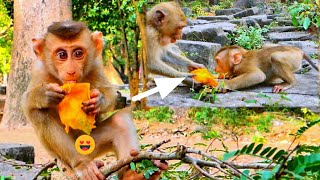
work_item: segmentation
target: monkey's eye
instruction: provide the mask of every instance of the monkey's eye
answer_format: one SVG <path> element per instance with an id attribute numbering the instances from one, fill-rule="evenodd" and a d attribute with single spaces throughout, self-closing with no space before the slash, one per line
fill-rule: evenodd
<path id="1" fill-rule="evenodd" d="M 77 59 L 82 59 L 84 54 L 83 51 L 78 49 L 79 50 L 74 51 L 73 56 Z"/>
<path id="2" fill-rule="evenodd" d="M 67 52 L 63 50 L 64 51 L 59 51 L 57 54 L 58 58 L 61 60 L 65 60 L 69 57 L 68 56 Z"/>

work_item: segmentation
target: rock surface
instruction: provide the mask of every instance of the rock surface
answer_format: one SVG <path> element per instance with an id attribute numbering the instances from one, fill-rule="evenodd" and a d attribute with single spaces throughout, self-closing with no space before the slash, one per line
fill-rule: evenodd
<path id="1" fill-rule="evenodd" d="M 195 62 L 203 64 L 209 69 L 213 69 L 214 67 L 215 66 L 213 57 L 216 52 L 221 48 L 221 45 L 216 43 L 210 43 L 206 42 L 196 41 L 178 40 L 180 41 L 177 41 L 177 44 L 182 51 L 187 53 L 185 53 L 187 57 Z"/>
<path id="2" fill-rule="evenodd" d="M 19 144 L 15 144 L 1 143 L 0 146 L 0 155 L 1 155 L 8 158 L 17 160 L 22 161 L 28 163 L 33 163 L 34 161 L 34 147 L 29 145 Z"/>
<path id="3" fill-rule="evenodd" d="M 218 99 L 215 103 L 210 103 L 192 99 L 192 94 L 188 87 L 180 87 L 175 90 L 171 93 L 164 99 L 161 99 L 159 94 L 148 97 L 148 106 L 160 106 L 183 107 L 197 107 L 201 106 L 220 107 L 229 107 L 233 108 L 238 107 L 265 107 L 266 105 L 273 106 L 298 107 L 307 107 L 314 108 L 319 106 L 319 100 L 318 73 L 313 69 L 305 74 L 296 74 L 297 81 L 297 85 L 292 88 L 286 91 L 287 95 L 280 94 L 276 94 L 272 93 L 272 86 L 264 85 L 259 85 L 255 87 L 233 92 L 229 92 L 225 94 L 217 94 Z M 255 101 L 255 103 L 249 103 Z"/>
<path id="4" fill-rule="evenodd" d="M 216 10 L 215 13 L 217 16 L 226 15 L 231 15 L 239 12 L 242 11 L 240 8 L 231 8 L 227 9 L 224 9 Z"/>
<path id="5" fill-rule="evenodd" d="M 236 18 L 240 18 L 254 15 L 258 14 L 259 10 L 257 7 L 253 7 L 253 8 L 246 9 L 237 13 L 236 13 L 232 15 Z"/>
<path id="6" fill-rule="evenodd" d="M 275 42 L 284 41 L 294 41 L 307 40 L 311 40 L 312 38 L 312 37 L 309 33 L 305 32 L 281 32 L 279 33 L 275 32 L 273 33 L 269 33 L 269 35 L 268 35 L 270 40 Z"/>
<path id="7" fill-rule="evenodd" d="M 318 46 L 315 42 L 311 41 L 282 41 L 278 43 L 278 44 L 282 45 L 286 45 L 298 47 L 302 49 L 305 53 L 309 55 L 313 55 L 318 53 Z"/>

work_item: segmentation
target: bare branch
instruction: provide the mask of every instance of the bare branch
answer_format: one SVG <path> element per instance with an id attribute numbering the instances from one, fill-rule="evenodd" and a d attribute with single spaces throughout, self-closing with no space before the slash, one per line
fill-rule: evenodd
<path id="1" fill-rule="evenodd" d="M 201 168 L 199 167 L 195 161 L 194 162 L 193 160 L 191 164 L 200 172 L 205 176 L 212 179 L 216 180 L 220 180 L 220 179 L 215 177 L 211 175 L 207 172 Z"/>

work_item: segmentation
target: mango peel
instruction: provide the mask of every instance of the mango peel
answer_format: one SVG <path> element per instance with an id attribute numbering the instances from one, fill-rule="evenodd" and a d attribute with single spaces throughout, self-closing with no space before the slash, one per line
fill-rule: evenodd
<path id="1" fill-rule="evenodd" d="M 91 133 L 92 129 L 96 127 L 94 124 L 95 124 L 95 115 L 89 115 L 84 112 L 81 107 L 82 107 L 82 102 L 86 101 L 90 99 L 90 84 L 88 83 L 67 83 L 60 87 L 66 91 L 66 94 L 63 100 L 59 103 L 58 107 L 58 111 L 60 118 L 61 122 L 65 125 L 65 130 L 68 134 L 69 128 L 82 130 L 84 132 L 89 135 Z"/>
<path id="2" fill-rule="evenodd" d="M 218 83 L 215 79 L 215 77 L 205 68 L 199 68 L 201 69 L 197 69 L 190 72 L 190 73 L 196 75 L 192 78 L 196 81 L 205 85 L 209 85 L 213 87 L 217 87 Z"/>

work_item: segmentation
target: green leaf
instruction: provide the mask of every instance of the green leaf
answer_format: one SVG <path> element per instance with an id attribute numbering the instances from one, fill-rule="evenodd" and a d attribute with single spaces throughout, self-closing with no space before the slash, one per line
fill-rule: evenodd
<path id="1" fill-rule="evenodd" d="M 266 156 L 268 158 L 270 158 L 274 153 L 277 149 L 278 148 L 274 148 L 270 151 L 269 152 Z"/>
<path id="2" fill-rule="evenodd" d="M 238 149 L 237 151 L 234 151 L 226 153 L 223 155 L 223 160 L 225 161 L 235 156 L 239 153 Z"/>
<path id="3" fill-rule="evenodd" d="M 272 159 L 275 160 L 277 160 L 284 155 L 288 153 L 283 150 L 281 150 L 277 152 Z"/>
<path id="4" fill-rule="evenodd" d="M 247 99 L 243 101 L 248 104 L 251 103 L 257 103 L 257 100 L 253 99 L 249 100 L 248 101 Z"/>
<path id="5" fill-rule="evenodd" d="M 297 17 L 292 17 L 292 22 L 295 27 L 299 26 L 299 23 L 297 19 L 295 18 Z"/>
<path id="6" fill-rule="evenodd" d="M 241 174 L 240 180 L 247 180 L 247 178 L 249 175 L 249 173 L 250 171 L 246 169 L 246 171 L 245 169 L 242 173 L 244 174 Z"/>
<path id="7" fill-rule="evenodd" d="M 308 17 L 306 17 L 303 22 L 303 26 L 306 31 L 309 27 L 311 23 L 311 19 Z"/>
<path id="8" fill-rule="evenodd" d="M 136 169 L 135 163 L 133 162 L 131 162 L 130 165 L 130 169 L 133 171 L 137 170 Z"/>
<path id="9" fill-rule="evenodd" d="M 263 156 L 268 152 L 270 151 L 271 147 L 268 147 L 264 149 L 260 154 L 262 156 Z"/>
<path id="10" fill-rule="evenodd" d="M 246 153 L 250 153 L 252 150 L 255 144 L 256 143 L 251 143 L 248 147 L 246 151 Z"/>
<path id="11" fill-rule="evenodd" d="M 255 154 L 259 152 L 263 146 L 263 144 L 258 144 L 255 149 L 254 148 L 253 154 Z"/>

